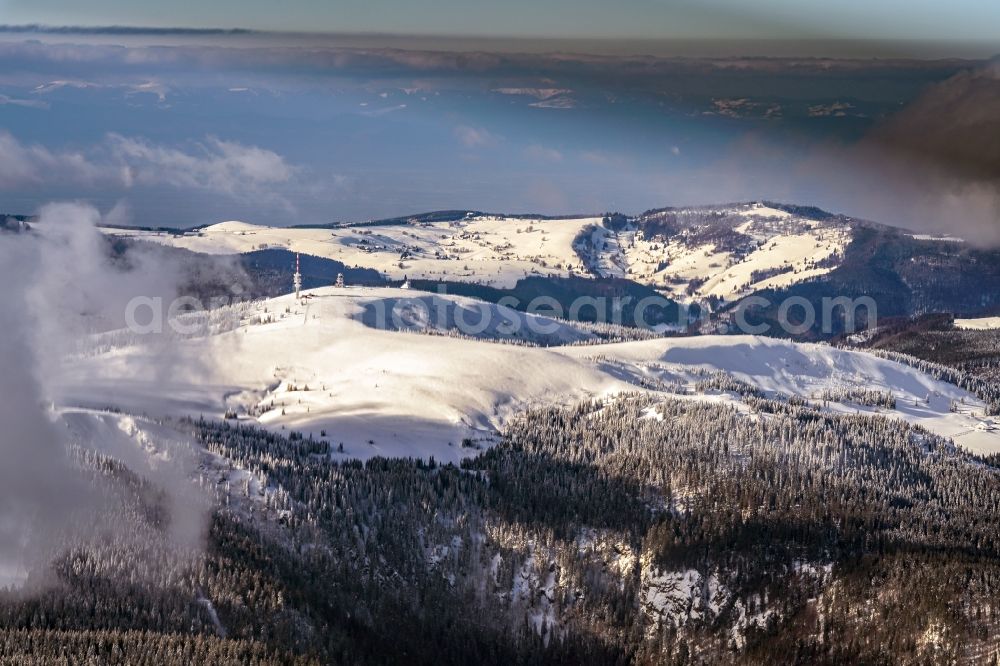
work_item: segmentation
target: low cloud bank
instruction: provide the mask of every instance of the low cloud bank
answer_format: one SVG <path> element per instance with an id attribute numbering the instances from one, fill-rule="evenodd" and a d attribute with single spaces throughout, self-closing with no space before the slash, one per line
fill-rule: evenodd
<path id="1" fill-rule="evenodd" d="M 138 247 L 122 256 L 112 256 L 107 241 L 95 227 L 108 219 L 91 207 L 75 204 L 50 205 L 41 210 L 32 232 L 0 235 L 0 326 L 4 332 L 0 353 L 0 487 L 0 588 L 20 583 L 30 568 L 43 567 L 59 544 L 89 539 L 82 526 L 108 523 L 101 516 L 114 514 L 113 495 L 87 483 L 68 449 L 74 442 L 115 458 L 162 489 L 169 517 L 163 536 L 173 546 L 188 549 L 199 544 L 206 528 L 207 506 L 189 484 L 195 461 L 193 453 L 176 442 L 166 443 L 154 460 L 132 431 L 92 429 L 92 441 L 76 441 L 80 434 L 52 403 L 61 370 L 61 359 L 77 350 L 81 340 L 91 334 L 124 326 L 125 305 L 135 296 L 174 298 L 183 279 L 183 265 L 174 257 Z M 170 339 L 149 339 L 145 371 L 169 374 L 192 369 L 175 369 Z M 135 539 L 125 526 L 105 525 L 115 540 Z"/>
<path id="2" fill-rule="evenodd" d="M 25 186 L 61 181 L 87 186 L 102 186 L 128 189 L 138 185 L 153 186 L 163 185 L 207 191 L 234 197 L 265 199 L 278 196 L 269 188 L 290 181 L 297 170 L 275 151 L 211 136 L 180 147 L 157 144 L 141 138 L 109 133 L 101 143 L 82 150 L 54 150 L 41 145 L 24 143 L 11 134 L 0 130 L 0 190 L 15 190 Z"/>

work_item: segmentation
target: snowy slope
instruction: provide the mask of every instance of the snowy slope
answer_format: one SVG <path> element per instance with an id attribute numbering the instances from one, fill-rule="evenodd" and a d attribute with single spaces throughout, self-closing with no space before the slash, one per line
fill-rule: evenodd
<path id="1" fill-rule="evenodd" d="M 734 206 L 684 210 L 649 216 L 645 224 L 640 220 L 634 230 L 620 234 L 631 278 L 663 290 L 679 300 L 689 296 L 714 296 L 730 301 L 757 290 L 788 286 L 832 271 L 851 238 L 850 227 L 844 222 L 818 222 L 759 204 L 745 204 Z M 681 227 L 674 234 L 664 234 L 657 222 L 665 218 Z"/>
<path id="2" fill-rule="evenodd" d="M 434 222 L 367 227 L 346 227 L 334 229 L 290 229 L 252 225 L 234 221 L 221 223 L 180 235 L 166 233 L 117 229 L 103 229 L 107 234 L 134 237 L 208 254 L 232 254 L 272 248 L 280 248 L 340 261 L 349 266 L 372 268 L 393 279 L 412 278 L 466 281 L 508 287 L 530 275 L 569 275 L 571 271 L 585 273 L 586 269 L 574 250 L 574 240 L 584 229 L 601 223 L 601 218 L 545 220 L 484 216 L 453 222 Z"/>
<path id="3" fill-rule="evenodd" d="M 619 376 L 653 379 L 665 382 L 691 383 L 699 378 L 698 372 L 722 372 L 759 388 L 771 395 L 784 396 L 817 397 L 824 389 L 877 390 L 890 392 L 897 398 L 897 409 L 893 411 L 858 405 L 832 405 L 838 411 L 884 413 L 920 425 L 940 435 L 953 438 L 956 443 L 975 452 L 1000 451 L 1000 433 L 976 428 L 989 420 L 980 416 L 984 405 L 981 401 L 955 386 L 932 378 L 916 369 L 860 352 L 839 349 L 828 346 L 753 336 L 700 336 L 594 346 L 561 348 L 561 352 L 576 358 L 614 359 Z M 961 405 L 959 414 L 950 412 L 953 400 Z"/>
<path id="4" fill-rule="evenodd" d="M 955 319 L 954 323 L 957 328 L 971 330 L 983 330 L 1000 329 L 1000 317 L 984 317 L 986 318 L 962 319 Z"/>
<path id="5" fill-rule="evenodd" d="M 843 221 L 818 221 L 754 203 L 678 210 L 641 216 L 622 228 L 613 229 L 599 217 L 547 220 L 497 216 L 470 217 L 453 222 L 417 222 L 378 226 L 358 226 L 329 229 L 292 229 L 252 225 L 232 220 L 183 234 L 107 228 L 104 233 L 132 237 L 211 254 L 231 254 L 271 248 L 282 248 L 376 270 L 391 279 L 411 278 L 453 280 L 507 287 L 530 275 L 561 276 L 588 274 L 604 277 L 625 277 L 654 287 L 679 300 L 712 296 L 730 300 L 759 289 L 786 286 L 827 273 L 834 268 L 852 236 L 849 224 Z M 663 220 L 675 221 L 669 234 L 663 234 Z"/>
<path id="6" fill-rule="evenodd" d="M 627 388 L 626 384 L 592 366 L 550 350 L 445 337 L 372 329 L 365 321 L 374 301 L 407 297 L 413 292 L 389 289 L 325 289 L 317 290 L 304 306 L 290 296 L 273 299 L 261 306 L 261 315 L 275 317 L 272 323 L 249 324 L 220 335 L 178 341 L 169 360 L 171 371 L 153 371 L 143 348 L 132 346 L 71 363 L 62 384 L 62 400 L 71 404 L 118 405 L 129 411 L 218 417 L 228 408 L 251 413 L 265 426 L 299 430 L 320 438 L 324 430 L 333 444 L 343 443 L 348 455 L 365 458 L 375 455 L 407 455 L 456 459 L 475 452 L 461 450 L 462 439 L 489 440 L 502 419 L 527 404 L 556 400 L 568 402 L 590 396 L 600 396 Z"/>
<path id="7" fill-rule="evenodd" d="M 470 339 L 372 328 L 371 311 L 382 303 L 421 295 L 399 289 L 330 288 L 316 290 L 300 302 L 289 296 L 262 302 L 234 330 L 177 341 L 161 356 L 123 336 L 121 345 L 69 360 L 57 381 L 60 404 L 93 407 L 115 406 L 133 414 L 221 417 L 228 409 L 270 428 L 296 430 L 343 445 L 345 456 L 405 455 L 457 460 L 489 444 L 503 421 L 528 405 L 563 404 L 624 391 L 688 389 L 690 399 L 739 400 L 727 394 L 695 394 L 690 389 L 712 371 L 722 371 L 778 396 L 807 396 L 827 388 L 886 389 L 898 398 L 897 410 L 880 412 L 921 425 L 975 451 L 1000 451 L 1000 432 L 979 430 L 981 403 L 969 394 L 908 367 L 861 352 L 747 336 L 672 338 L 627 343 L 537 348 Z M 877 411 L 870 407 L 831 404 L 829 408 L 842 411 Z M 952 401 L 963 403 L 961 414 L 948 411 Z M 562 331 L 569 340 L 580 334 L 567 325 Z M 455 299 L 455 303 L 470 306 L 468 299 Z"/>

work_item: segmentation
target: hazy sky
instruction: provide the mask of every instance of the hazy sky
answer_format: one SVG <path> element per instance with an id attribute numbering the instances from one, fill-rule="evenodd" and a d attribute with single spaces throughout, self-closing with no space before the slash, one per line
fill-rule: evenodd
<path id="1" fill-rule="evenodd" d="M 999 54 L 1000 3 L 957 0 L 949 6 L 927 0 L 766 0 L 751 4 L 734 0 L 509 0 L 487 4 L 453 0 L 304 0 L 294 3 L 176 0 L 170 4 L 112 0 L 0 0 L 0 213 L 32 213 L 49 201 L 82 200 L 137 224 L 185 227 L 228 219 L 283 225 L 369 219 L 444 209 L 550 213 L 640 212 L 652 207 L 760 199 L 801 203 L 921 229 L 990 227 L 990 240 L 1000 242 L 1000 152 L 986 138 L 999 136 L 1000 60 L 955 60 Z M 25 30 L 24 25 L 257 28 L 252 34 L 123 29 Z M 679 54 L 713 56 L 708 59 L 663 57 Z M 789 59 L 745 57 L 788 54 Z"/>
<path id="2" fill-rule="evenodd" d="M 994 0 L 861 0 L 623 0 L 419 0 L 299 0 L 280 2 L 269 0 L 174 0 L 170 2 L 145 2 L 129 0 L 0 0 L 0 24 L 42 23 L 54 25 L 122 25 L 249 28 L 275 30 L 405 33 L 409 34 L 592 37 L 697 38 L 808 38 L 812 37 L 923 40 L 995 40 L 1000 34 L 1000 4 Z"/>

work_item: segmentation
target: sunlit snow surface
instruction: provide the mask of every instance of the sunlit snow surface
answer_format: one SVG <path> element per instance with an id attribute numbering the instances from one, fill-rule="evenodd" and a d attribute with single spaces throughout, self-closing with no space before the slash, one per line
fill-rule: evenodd
<path id="1" fill-rule="evenodd" d="M 973 330 L 987 330 L 1000 329 L 1000 317 L 986 317 L 984 318 L 977 318 L 965 319 L 957 318 L 954 322 L 955 326 L 960 329 Z"/>
<path id="2" fill-rule="evenodd" d="M 502 216 L 471 216 L 457 221 L 344 227 L 332 229 L 289 229 L 229 221 L 182 234 L 124 229 L 103 229 L 108 234 L 135 238 L 209 254 L 235 254 L 264 249 L 279 248 L 339 261 L 346 265 L 371 268 L 392 279 L 411 278 L 472 282 L 510 288 L 520 279 L 534 275 L 559 276 L 595 274 L 604 277 L 625 277 L 654 287 L 677 299 L 714 296 L 729 300 L 756 290 L 785 287 L 832 271 L 850 240 L 851 232 L 847 222 L 820 222 L 754 203 L 691 211 L 677 211 L 681 215 L 699 212 L 707 219 L 721 218 L 740 223 L 733 228 L 748 245 L 742 253 L 722 247 L 709 235 L 703 241 L 684 235 L 665 241 L 629 226 L 616 231 L 604 226 L 600 217 L 543 220 Z"/>
<path id="3" fill-rule="evenodd" d="M 347 265 L 376 269 L 387 277 L 398 279 L 403 277 L 474 282 L 507 287 L 530 275 L 567 275 L 572 270 L 585 274 L 585 267 L 574 250 L 574 239 L 587 228 L 601 222 L 601 217 L 545 221 L 490 216 L 450 222 L 327 229 L 291 229 L 253 225 L 235 221 L 225 222 L 180 235 L 157 232 L 105 229 L 105 233 L 134 237 L 207 254 L 232 254 L 279 248 L 339 261 Z"/>
<path id="4" fill-rule="evenodd" d="M 975 452 L 1000 451 L 1000 432 L 980 428 L 982 403 L 968 393 L 902 365 L 860 352 L 751 336 L 707 336 L 609 344 L 530 347 L 479 340 L 371 328 L 370 311 L 381 303 L 429 295 L 394 289 L 328 287 L 312 291 L 301 301 L 289 295 L 245 306 L 230 331 L 177 340 L 169 347 L 144 345 L 141 336 L 122 335 L 117 344 L 104 343 L 98 351 L 68 359 L 57 382 L 60 404 L 93 408 L 114 407 L 130 413 L 158 416 L 221 418 L 227 410 L 235 410 L 244 420 L 276 430 L 299 431 L 344 447 L 344 457 L 405 456 L 457 460 L 491 444 L 504 421 L 527 407 L 597 398 L 666 384 L 689 387 L 710 372 L 723 371 L 777 396 L 808 396 L 827 387 L 892 390 L 899 402 L 895 411 L 831 402 L 830 409 L 845 412 L 877 412 L 917 423 Z M 587 339 L 588 334 L 565 322 L 556 332 L 568 341 Z M 687 399 L 738 401 L 738 396 L 690 393 Z M 478 302 L 448 296 L 435 301 L 474 304 Z M 959 413 L 949 412 L 953 400 L 961 405 Z"/>

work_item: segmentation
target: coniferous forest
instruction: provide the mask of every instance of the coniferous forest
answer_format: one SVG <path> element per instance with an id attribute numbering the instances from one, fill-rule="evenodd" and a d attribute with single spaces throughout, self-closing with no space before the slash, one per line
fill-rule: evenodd
<path id="1" fill-rule="evenodd" d="M 1000 467 L 957 450 L 950 441 L 895 420 L 873 415 L 833 415 L 809 406 L 747 394 L 737 406 L 637 395 L 526 412 L 509 424 L 499 444 L 459 466 L 400 459 L 333 463 L 334 444 L 237 424 L 199 421 L 176 423 L 206 447 L 201 486 L 210 486 L 215 504 L 205 547 L 178 551 L 161 534 L 170 520 L 161 491 L 115 461 L 82 450 L 77 456 L 81 470 L 106 484 L 119 500 L 113 522 L 127 525 L 141 538 L 70 543 L 47 568 L 47 580 L 24 592 L 3 594 L 0 611 L 0 663 L 438 663 L 734 663 L 991 663 L 1000 648 L 996 600 L 1000 591 Z M 224 483 L 211 475 L 227 469 Z"/>

